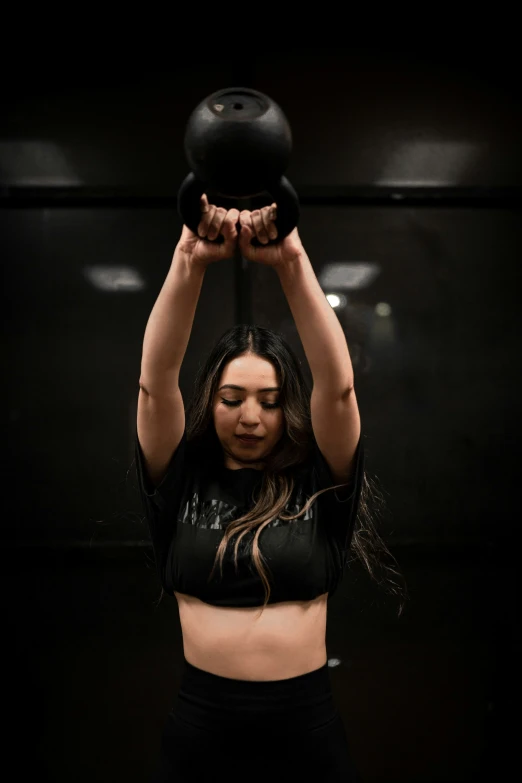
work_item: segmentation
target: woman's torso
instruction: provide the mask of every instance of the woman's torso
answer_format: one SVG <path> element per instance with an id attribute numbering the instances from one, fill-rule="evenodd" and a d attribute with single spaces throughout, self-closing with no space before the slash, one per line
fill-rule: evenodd
<path id="1" fill-rule="evenodd" d="M 286 679 L 313 671 L 323 666 L 327 662 L 326 643 L 327 592 L 310 601 L 290 601 L 266 605 L 261 615 L 261 607 L 243 608 L 212 606 L 195 597 L 175 592 L 178 604 L 185 659 L 195 667 L 220 676 L 235 679 L 259 681 Z"/>

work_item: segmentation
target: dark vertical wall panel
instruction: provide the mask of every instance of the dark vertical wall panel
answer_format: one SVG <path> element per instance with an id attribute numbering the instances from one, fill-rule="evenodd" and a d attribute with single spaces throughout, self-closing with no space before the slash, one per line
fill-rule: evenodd
<path id="1" fill-rule="evenodd" d="M 166 277 L 182 226 L 174 209 L 74 208 L 5 209 L 0 214 L 3 258 L 9 258 L 9 266 L 4 270 L 7 295 L 9 423 L 9 447 L 8 482 L 18 498 L 17 523 L 8 529 L 13 539 L 105 541 L 149 537 L 134 517 L 140 509 L 129 474 L 133 458 L 142 341 L 149 314 Z M 182 394 L 188 402 L 197 367 L 218 336 L 234 322 L 234 280 L 232 260 L 208 269 L 180 379 Z"/>
<path id="2" fill-rule="evenodd" d="M 517 496 L 514 462 L 520 431 L 518 366 L 508 358 L 517 355 L 520 333 L 518 261 L 522 244 L 520 214 L 515 210 L 329 207 L 303 207 L 299 233 L 326 294 L 344 296 L 347 303 L 336 310 L 352 352 L 364 427 L 368 440 L 369 465 L 390 492 L 389 504 L 395 537 L 427 542 L 500 540 L 516 514 Z M 288 334 L 307 371 L 306 359 L 287 303 L 273 270 L 253 265 L 254 321 Z M 328 266 L 347 264 L 337 283 L 328 285 Z"/>

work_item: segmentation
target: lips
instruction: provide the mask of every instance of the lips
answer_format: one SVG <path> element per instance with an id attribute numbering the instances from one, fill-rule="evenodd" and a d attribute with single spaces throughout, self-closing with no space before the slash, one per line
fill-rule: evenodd
<path id="1" fill-rule="evenodd" d="M 240 435 L 236 435 L 236 437 L 237 437 L 244 440 L 249 440 L 256 441 L 261 440 L 261 437 L 255 436 Z"/>

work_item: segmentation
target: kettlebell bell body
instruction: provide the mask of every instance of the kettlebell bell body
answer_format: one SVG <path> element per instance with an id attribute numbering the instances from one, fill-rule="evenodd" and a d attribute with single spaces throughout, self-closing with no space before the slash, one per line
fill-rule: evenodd
<path id="1" fill-rule="evenodd" d="M 191 114 L 187 125 L 184 142 L 185 152 L 190 168 L 197 178 L 222 196 L 233 198 L 250 198 L 268 189 L 280 180 L 288 165 L 292 147 L 292 138 L 289 123 L 279 106 L 267 96 L 255 90 L 246 88 L 228 88 L 216 92 L 204 99 Z"/>

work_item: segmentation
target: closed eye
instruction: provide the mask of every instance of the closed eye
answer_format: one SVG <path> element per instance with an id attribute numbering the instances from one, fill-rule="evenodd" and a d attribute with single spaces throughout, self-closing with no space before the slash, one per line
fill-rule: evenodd
<path id="1" fill-rule="evenodd" d="M 226 400 L 222 399 L 222 403 L 228 406 L 232 407 L 236 407 L 241 404 L 241 400 L 233 401 Z M 280 403 L 261 403 L 265 408 L 269 409 L 273 409 L 279 407 L 280 407 Z"/>

